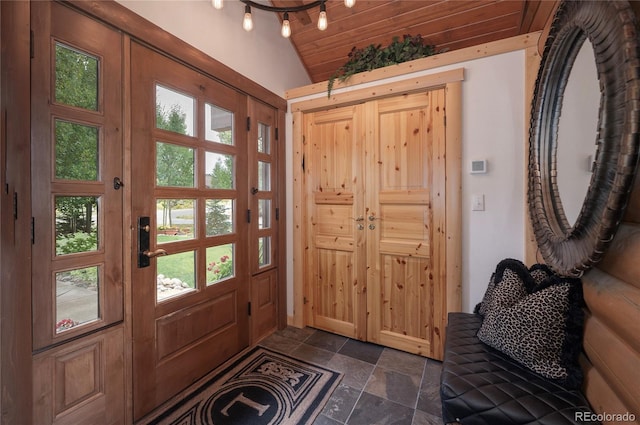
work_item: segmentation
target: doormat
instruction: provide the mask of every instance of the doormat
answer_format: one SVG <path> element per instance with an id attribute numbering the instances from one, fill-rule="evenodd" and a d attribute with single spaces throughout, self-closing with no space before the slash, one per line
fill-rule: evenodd
<path id="1" fill-rule="evenodd" d="M 257 346 L 210 379 L 195 391 L 161 413 L 151 421 L 148 425 L 246 425 L 311 424 L 322 409 L 342 377 L 340 373 Z"/>

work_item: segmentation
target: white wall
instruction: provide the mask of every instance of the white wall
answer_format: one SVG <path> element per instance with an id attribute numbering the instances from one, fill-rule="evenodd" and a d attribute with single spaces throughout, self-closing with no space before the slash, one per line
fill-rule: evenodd
<path id="1" fill-rule="evenodd" d="M 244 13 L 244 5 L 236 0 L 225 0 L 223 9 L 217 10 L 213 8 L 209 0 L 116 0 L 122 5 L 224 64 L 282 97 L 287 89 L 311 84 L 310 79 L 290 41 L 280 36 L 280 24 L 275 13 L 252 9 L 254 28 L 251 32 L 246 32 L 242 27 L 242 20 Z"/>
<path id="2" fill-rule="evenodd" d="M 491 274 L 500 260 L 509 257 L 523 260 L 524 254 L 525 186 L 524 139 L 525 135 L 524 100 L 524 74 L 525 56 L 522 50 L 413 74 L 412 76 L 431 74 L 462 66 L 465 70 L 465 78 L 462 87 L 462 201 L 462 308 L 469 313 L 482 298 Z M 470 160 L 487 159 L 488 170 L 486 174 L 469 174 Z M 287 128 L 287 163 L 292 163 L 292 118 L 288 113 Z M 289 256 L 288 314 L 293 315 L 292 290 L 293 262 Z M 288 169 L 287 183 L 288 217 L 292 217 L 292 165 Z M 475 194 L 484 194 L 485 211 L 471 211 L 471 197 Z M 288 228 L 288 252 L 292 252 L 292 221 Z M 366 84 L 335 91 L 335 93 L 363 88 L 374 84 Z M 323 94 L 289 100 L 290 104 L 327 94 Z M 382 84 L 405 78 L 405 76 L 380 81 L 376 84 Z"/>

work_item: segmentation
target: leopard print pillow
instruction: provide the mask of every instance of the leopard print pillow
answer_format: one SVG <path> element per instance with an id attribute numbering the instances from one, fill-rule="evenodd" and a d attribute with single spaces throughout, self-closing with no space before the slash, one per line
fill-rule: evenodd
<path id="1" fill-rule="evenodd" d="M 481 341 L 503 352 L 530 369 L 549 379 L 556 380 L 570 388 L 579 388 L 582 382 L 583 374 L 578 362 L 578 357 L 582 348 L 582 334 L 584 318 L 582 291 L 580 279 L 551 276 L 537 285 L 526 295 L 510 305 L 494 302 L 489 305 L 477 336 Z"/>
<path id="2" fill-rule="evenodd" d="M 535 264 L 529 270 L 520 260 L 510 259 L 503 259 L 497 266 L 495 271 L 491 277 L 486 291 L 482 301 L 475 307 L 474 312 L 483 316 L 485 315 L 487 310 L 494 304 L 499 305 L 511 305 L 531 291 L 537 285 L 553 274 L 552 270 L 548 266 L 541 264 Z"/>

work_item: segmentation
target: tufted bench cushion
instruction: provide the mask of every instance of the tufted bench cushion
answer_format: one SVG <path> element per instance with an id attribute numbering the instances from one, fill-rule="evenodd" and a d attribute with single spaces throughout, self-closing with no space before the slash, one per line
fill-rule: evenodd
<path id="1" fill-rule="evenodd" d="M 578 424 L 592 424 L 597 422 L 581 420 L 593 411 L 579 390 L 570 390 L 531 371 L 501 352 L 490 347 L 479 340 L 476 335 L 482 323 L 482 318 L 479 314 L 461 313 L 449 313 L 441 380 L 441 395 L 444 424 L 458 422 L 465 425 L 500 425 L 539 424 L 546 425 Z"/>

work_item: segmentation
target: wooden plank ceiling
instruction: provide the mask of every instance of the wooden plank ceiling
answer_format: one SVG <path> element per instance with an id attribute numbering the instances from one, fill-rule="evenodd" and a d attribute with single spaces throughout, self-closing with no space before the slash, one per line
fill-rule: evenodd
<path id="1" fill-rule="evenodd" d="M 324 32 L 317 29 L 319 8 L 288 14 L 292 31 L 290 40 L 298 53 L 313 83 L 328 80 L 333 73 L 348 60 L 348 54 L 353 47 L 362 48 L 372 44 L 386 46 L 396 37 L 402 38 L 404 34 L 420 35 L 430 44 L 435 45 L 437 50 L 454 50 L 477 45 L 539 30 L 543 28 L 553 9 L 556 2 L 552 0 L 508 0 L 504 1 L 476 0 L 357 0 L 353 9 L 345 7 L 343 0 L 326 0 L 328 27 Z M 290 7 L 308 3 L 313 0 L 271 0 L 272 5 L 278 7 Z"/>

